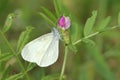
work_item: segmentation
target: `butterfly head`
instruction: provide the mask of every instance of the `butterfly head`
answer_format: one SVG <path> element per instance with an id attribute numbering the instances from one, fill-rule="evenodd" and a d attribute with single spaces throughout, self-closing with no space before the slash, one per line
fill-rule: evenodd
<path id="1" fill-rule="evenodd" d="M 60 36 L 60 35 L 59 31 L 55 28 L 54 29 L 53 27 L 52 32 L 57 39 L 61 39 Z"/>

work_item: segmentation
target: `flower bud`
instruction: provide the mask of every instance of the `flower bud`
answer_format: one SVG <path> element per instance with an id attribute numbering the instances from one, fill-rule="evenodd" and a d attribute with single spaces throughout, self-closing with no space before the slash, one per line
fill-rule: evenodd
<path id="1" fill-rule="evenodd" d="M 69 17 L 61 16 L 58 21 L 58 27 L 64 29 L 65 30 L 69 28 L 71 24 L 70 23 L 70 18 Z"/>

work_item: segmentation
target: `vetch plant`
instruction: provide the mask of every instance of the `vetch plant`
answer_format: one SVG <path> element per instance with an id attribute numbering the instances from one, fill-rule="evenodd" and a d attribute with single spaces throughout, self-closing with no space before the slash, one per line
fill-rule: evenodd
<path id="1" fill-rule="evenodd" d="M 60 29 L 62 36 L 63 34 L 63 38 L 65 43 L 65 52 L 63 64 L 60 77 L 60 80 L 62 80 L 63 74 L 64 74 L 65 66 L 67 58 L 68 50 L 68 45 L 70 41 L 69 38 L 70 40 L 69 35 L 69 33 L 65 30 L 69 29 L 71 24 L 70 19 L 69 17 L 61 16 L 58 21 L 58 26 L 61 30 Z"/>
<path id="2" fill-rule="evenodd" d="M 55 13 L 51 12 L 49 9 L 42 6 L 41 9 L 42 11 L 39 13 L 42 18 L 42 20 L 44 19 L 51 27 L 51 32 L 43 35 L 39 37 L 28 42 L 31 38 L 32 36 L 38 34 L 40 33 L 33 31 L 38 29 L 28 26 L 27 26 L 25 30 L 20 34 L 19 39 L 14 42 L 16 40 L 9 40 L 15 36 L 12 36 L 13 32 L 11 27 L 14 22 L 14 18 L 16 18 L 16 14 L 12 13 L 8 14 L 7 18 L 4 25 L 0 30 L 0 80 L 97 80 L 95 79 L 104 80 L 102 79 L 109 80 L 117 80 L 115 75 L 118 75 L 119 71 L 119 66 L 114 68 L 116 65 L 112 64 L 112 70 L 110 65 L 108 64 L 107 63 L 107 59 L 111 57 L 119 59 L 120 57 L 119 41 L 119 37 L 120 19 L 120 12 L 118 15 L 117 25 L 116 26 L 108 27 L 111 20 L 111 17 L 109 16 L 103 19 L 97 19 L 99 11 L 96 11 L 96 10 L 92 12 L 92 16 L 87 19 L 86 19 L 85 23 L 81 24 L 81 22 L 73 15 L 66 8 L 62 3 L 61 5 L 61 0 L 53 0 L 55 11 Z M 40 27 L 38 31 L 42 31 L 43 26 L 40 26 Z M 62 48 L 58 46 L 60 41 L 61 42 Z M 111 43 L 109 43 L 109 37 L 111 41 Z M 63 54 L 58 54 L 63 51 Z M 61 59 L 57 62 L 58 58 L 60 58 Z M 104 37 L 105 39 L 107 41 L 104 41 Z M 18 30 L 17 34 L 20 31 Z M 68 65 L 67 62 L 67 58 L 68 60 Z M 117 43 L 114 45 L 112 44 Z M 110 31 L 115 31 L 113 32 Z"/>
<path id="3" fill-rule="evenodd" d="M 23 47 L 21 54 L 24 60 L 34 63 L 35 63 L 41 67 L 46 67 L 51 65 L 56 62 L 58 58 L 59 48 L 59 43 L 60 35 L 57 29 L 53 28 L 52 32 L 41 36 L 38 38 L 30 42 Z M 58 22 L 58 26 L 61 30 L 62 31 L 66 31 L 66 28 L 67 30 L 70 26 L 70 21 L 69 17 L 67 17 L 63 16 L 59 18 Z M 60 77 L 60 80 L 62 80 L 62 77 L 64 72 L 66 60 L 67 54 L 68 53 L 67 50 L 67 46 L 65 46 L 66 50 L 65 48 L 65 57 L 64 59 L 63 66 Z M 63 34 L 65 34 L 64 32 Z M 63 36 L 65 37 L 67 36 Z M 65 39 L 67 38 L 63 38 Z M 67 41 L 66 43 L 68 43 Z"/>

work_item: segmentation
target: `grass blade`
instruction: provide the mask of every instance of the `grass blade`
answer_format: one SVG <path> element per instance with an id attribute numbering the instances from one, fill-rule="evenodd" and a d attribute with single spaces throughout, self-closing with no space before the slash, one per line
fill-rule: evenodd
<path id="1" fill-rule="evenodd" d="M 58 17 L 62 15 L 60 15 L 61 13 L 61 1 L 59 0 L 54 0 L 54 5 L 57 16 Z"/>
<path id="2" fill-rule="evenodd" d="M 80 79 L 78 80 L 94 80 L 95 73 L 94 70 L 94 66 L 92 61 L 90 62 L 91 61 L 88 62 L 84 65 L 81 67 L 80 72 Z"/>
<path id="3" fill-rule="evenodd" d="M 54 22 L 58 21 L 57 20 L 56 16 L 49 10 L 47 8 L 43 7 L 41 7 L 43 11 L 44 11 L 47 16 L 49 16 L 50 19 Z"/>
<path id="4" fill-rule="evenodd" d="M 57 25 L 53 22 L 55 21 L 53 21 L 49 18 L 43 13 L 38 13 L 48 22 L 50 22 L 48 23 L 55 27 Z"/>
<path id="5" fill-rule="evenodd" d="M 42 78 L 42 80 L 58 80 L 59 76 L 59 74 L 51 74 L 53 75 L 49 75 Z"/>
<path id="6" fill-rule="evenodd" d="M 6 61 L 10 59 L 10 58 L 14 56 L 10 53 L 3 53 L 5 54 L 1 54 L 0 57 L 0 62 Z"/>
<path id="7" fill-rule="evenodd" d="M 24 74 L 23 73 L 20 73 L 13 75 L 6 79 L 4 80 L 17 80 L 23 77 Z"/>
<path id="8" fill-rule="evenodd" d="M 118 25 L 120 25 L 120 13 L 119 11 L 118 18 Z"/>
<path id="9" fill-rule="evenodd" d="M 93 59 L 95 63 L 95 65 L 97 72 L 107 80 L 116 80 L 114 75 L 112 73 L 107 65 L 104 60 L 100 53 L 98 51 L 96 46 L 92 46 L 88 44 L 86 44 L 86 48 L 89 54 Z"/>
<path id="10" fill-rule="evenodd" d="M 10 66 L 6 66 L 8 67 L 4 69 L 0 80 L 4 80 L 8 77 L 10 72 L 12 69 L 12 67 Z"/>

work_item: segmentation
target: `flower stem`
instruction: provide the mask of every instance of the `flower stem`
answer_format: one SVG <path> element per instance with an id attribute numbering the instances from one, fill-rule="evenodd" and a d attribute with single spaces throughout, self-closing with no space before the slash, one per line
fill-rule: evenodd
<path id="1" fill-rule="evenodd" d="M 101 32 L 96 32 L 83 38 L 79 40 L 72 44 L 75 45 L 80 42 L 84 39 L 87 39 L 100 33 Z"/>
<path id="2" fill-rule="evenodd" d="M 115 29 L 119 27 L 119 24 L 118 26 L 114 26 L 105 30 L 101 31 L 98 31 L 94 33 L 84 37 L 81 39 L 73 43 L 73 45 L 75 45 L 82 41 L 83 39 L 87 39 L 96 35 L 103 32 Z"/>
<path id="3" fill-rule="evenodd" d="M 64 74 L 66 62 L 67 58 L 68 50 L 68 46 L 65 46 L 65 52 L 64 59 L 61 72 L 59 80 L 62 80 Z"/>
<path id="4" fill-rule="evenodd" d="M 22 63 L 19 58 L 18 56 L 11 46 L 9 42 L 4 35 L 4 34 L 0 29 L 0 33 L 5 42 L 13 54 L 16 58 L 18 62 L 19 65 L 26 76 L 26 79 L 29 80 L 30 80 L 25 70 L 23 65 L 22 64 Z"/>

